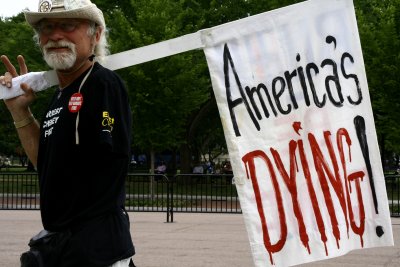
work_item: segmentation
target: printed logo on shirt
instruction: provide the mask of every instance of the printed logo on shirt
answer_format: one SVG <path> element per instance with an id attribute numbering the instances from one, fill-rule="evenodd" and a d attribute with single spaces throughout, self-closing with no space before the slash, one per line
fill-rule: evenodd
<path id="1" fill-rule="evenodd" d="M 104 111 L 103 114 L 102 127 L 103 125 L 103 131 L 107 131 L 111 132 L 113 129 L 114 122 L 114 118 L 112 118 L 110 117 L 108 112 L 106 111 Z"/>
<path id="2" fill-rule="evenodd" d="M 63 107 L 60 107 L 49 111 L 48 112 L 45 117 L 45 121 L 43 123 L 44 136 L 45 138 L 49 137 L 52 133 L 54 126 L 58 121 L 60 112 L 62 111 Z"/>

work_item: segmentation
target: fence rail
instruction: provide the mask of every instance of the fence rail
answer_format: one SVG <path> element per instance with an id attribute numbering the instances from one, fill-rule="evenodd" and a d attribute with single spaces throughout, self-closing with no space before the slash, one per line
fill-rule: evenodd
<path id="1" fill-rule="evenodd" d="M 126 208 L 128 211 L 145 212 L 165 212 L 167 217 L 167 222 L 173 222 L 173 218 L 174 212 L 212 213 L 242 213 L 233 177 L 232 175 L 214 174 L 180 174 L 170 177 L 160 174 L 136 173 L 127 175 L 126 186 Z M 40 208 L 40 199 L 37 173 L 11 173 L 0 173 L 0 209 L 5 210 L 34 210 Z M 392 216 L 400 216 L 400 175 L 387 175 L 385 179 L 390 211 Z"/>

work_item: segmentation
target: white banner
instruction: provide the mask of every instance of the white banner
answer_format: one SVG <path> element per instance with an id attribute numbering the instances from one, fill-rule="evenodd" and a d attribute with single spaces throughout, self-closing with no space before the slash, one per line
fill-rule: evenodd
<path id="1" fill-rule="evenodd" d="M 253 254 L 255 266 L 289 266 L 343 255 L 353 249 L 393 245 L 390 215 L 376 134 L 353 4 L 351 0 L 311 0 L 302 3 L 247 18 L 210 29 L 203 34 L 206 55 L 232 164 L 233 170 Z"/>
<path id="2" fill-rule="evenodd" d="M 310 0 L 298 4 L 201 31 L 149 46 L 130 50 L 109 56 L 105 66 L 116 69 L 199 48 L 204 48 L 224 130 L 244 218 L 256 267 L 294 265 L 339 256 L 355 249 L 394 245 L 388 203 L 361 48 L 352 0 Z M 7 99 L 21 94 L 19 83 L 28 82 L 36 92 L 58 83 L 54 71 L 40 73 L 30 73 L 13 79 L 13 89 L 9 90 L 0 85 L 0 99 Z"/>

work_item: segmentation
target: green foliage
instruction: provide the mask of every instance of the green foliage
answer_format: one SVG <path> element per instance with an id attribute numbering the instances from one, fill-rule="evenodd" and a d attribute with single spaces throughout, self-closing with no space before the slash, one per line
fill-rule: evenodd
<path id="1" fill-rule="evenodd" d="M 400 0 L 370 0 L 366 1 L 358 0 L 355 4 L 360 36 L 363 49 L 365 63 L 371 98 L 375 117 L 376 125 L 382 152 L 387 155 L 393 152 L 400 154 L 400 127 L 398 127 L 398 119 L 400 116 L 400 104 L 398 90 L 400 86 L 399 68 L 400 64 L 400 33 L 399 29 L 400 17 Z"/>
<path id="2" fill-rule="evenodd" d="M 18 55 L 23 55 L 28 65 L 30 71 L 36 71 L 45 70 L 46 68 L 43 62 L 40 50 L 33 40 L 33 32 L 30 26 L 25 21 L 23 14 L 21 13 L 14 17 L 0 20 L 0 36 L 5 36 L 0 43 L 0 55 L 7 55 L 12 62 L 18 67 L 16 59 Z M 2 100 L 0 106 L 0 154 L 10 155 L 15 154 L 15 150 L 19 147 L 19 141 L 10 115 Z M 46 105 L 49 92 L 38 94 L 38 99 L 32 107 L 33 112 L 39 119 L 47 104 Z M 4 73 L 5 71 L 3 64 L 0 64 L 0 73 Z"/>
<path id="3" fill-rule="evenodd" d="M 143 151 L 175 149 L 186 143 L 201 153 L 214 150 L 218 151 L 225 145 L 218 113 L 213 98 L 206 62 L 202 51 L 193 51 L 117 71 L 127 83 L 134 122 L 134 145 Z M 207 0 L 127 0 L 115 1 L 93 0 L 104 12 L 109 32 L 109 39 L 112 54 L 170 39 L 210 27 L 292 4 L 302 2 L 297 0 Z M 370 92 L 377 128 L 383 150 L 400 153 L 400 128 L 397 121 L 400 116 L 399 86 L 400 34 L 400 0 L 354 0 Z M 18 53 L 24 55 L 31 72 L 46 69 L 39 50 L 32 40 L 32 29 L 26 24 L 22 13 L 17 16 L 0 20 L 0 33 L 3 37 L 0 43 L 0 54 L 7 54 L 15 64 Z M 19 144 L 9 115 L 3 103 L 0 103 L 0 153 L 11 154 Z M 38 93 L 38 100 L 32 108 L 37 117 L 40 117 L 52 91 Z M 4 68 L 0 65 L 0 73 L 4 72 Z"/>
<path id="4" fill-rule="evenodd" d="M 134 121 L 134 144 L 142 150 L 147 151 L 151 149 L 158 151 L 177 148 L 184 142 L 188 116 L 209 99 L 210 85 L 204 56 L 199 50 L 146 63 L 119 71 L 128 86 Z M 182 1 L 153 0 L 149 1 L 132 1 L 130 7 L 126 6 L 123 11 L 119 6 L 110 11 L 111 15 L 108 24 L 111 39 L 112 51 L 122 51 L 151 44 L 183 35 L 200 29 L 196 24 L 197 14 Z"/>

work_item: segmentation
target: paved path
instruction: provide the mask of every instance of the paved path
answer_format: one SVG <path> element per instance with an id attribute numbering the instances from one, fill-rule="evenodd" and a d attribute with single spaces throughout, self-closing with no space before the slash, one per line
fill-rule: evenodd
<path id="1" fill-rule="evenodd" d="M 204 214 L 174 213 L 174 223 L 165 223 L 166 219 L 165 213 L 151 213 L 141 212 L 139 213 L 130 213 L 132 221 L 131 228 L 137 252 L 135 258 L 135 264 L 140 267 L 254 267 L 242 216 L 235 214 Z M 0 267 L 18 267 L 20 253 L 28 249 L 27 244 L 28 240 L 41 229 L 40 216 L 39 211 L 8 211 L 0 210 Z M 400 218 L 392 218 L 395 242 L 395 246 L 354 251 L 344 256 L 327 260 L 301 266 L 350 267 L 396 267 L 400 266 Z"/>

